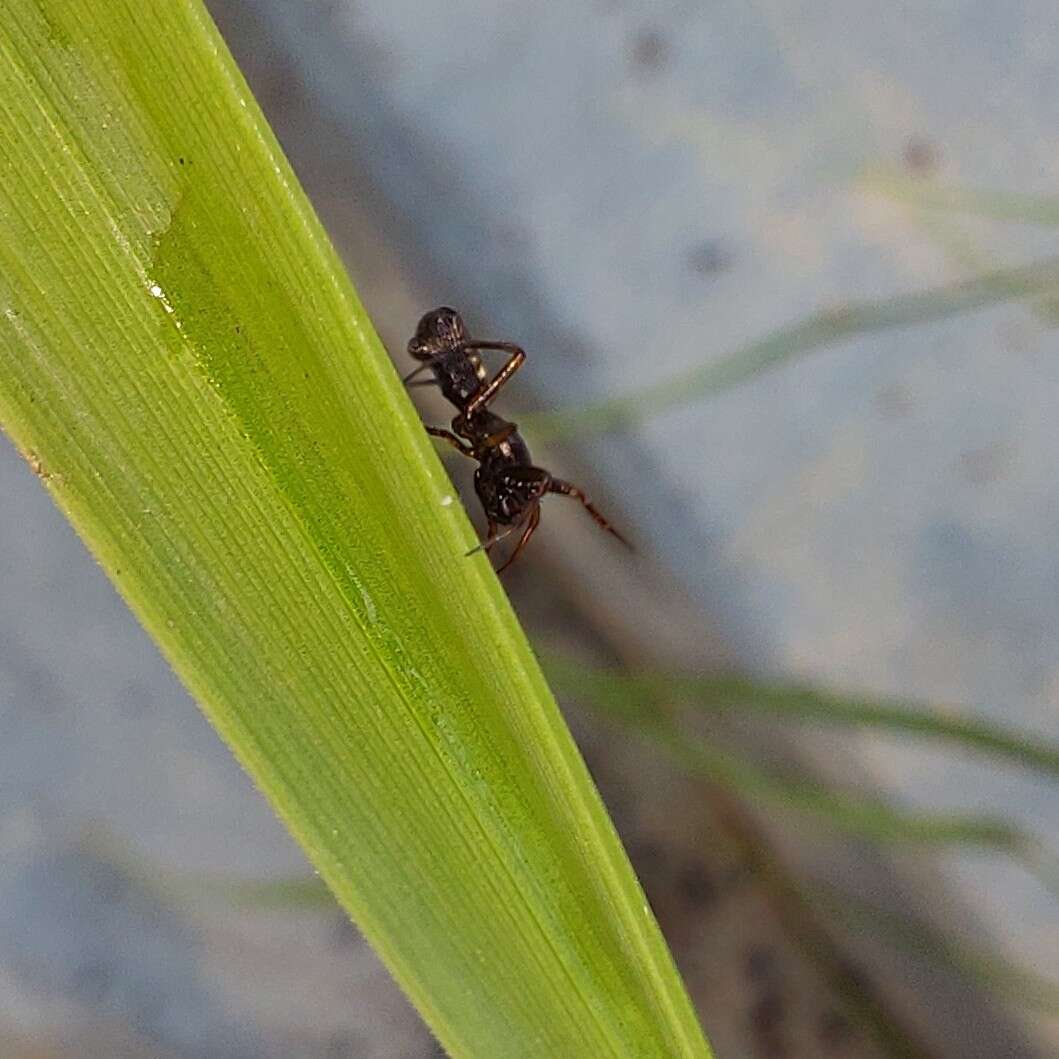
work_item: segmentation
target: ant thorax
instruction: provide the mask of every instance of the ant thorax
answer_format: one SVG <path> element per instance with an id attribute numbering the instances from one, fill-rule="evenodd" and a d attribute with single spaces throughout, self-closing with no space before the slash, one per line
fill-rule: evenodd
<path id="1" fill-rule="evenodd" d="M 481 358 L 477 353 L 468 353 L 461 348 L 436 356 L 431 363 L 431 370 L 444 397 L 451 403 L 459 407 L 465 407 L 468 401 L 479 389 L 488 374 Z"/>

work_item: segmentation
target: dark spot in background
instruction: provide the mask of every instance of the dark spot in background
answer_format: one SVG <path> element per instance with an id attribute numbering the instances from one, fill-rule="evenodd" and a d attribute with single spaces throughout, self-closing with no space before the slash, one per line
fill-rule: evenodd
<path id="1" fill-rule="evenodd" d="M 786 1005 L 780 993 L 774 988 L 770 988 L 754 1001 L 749 1012 L 749 1019 L 754 1038 L 755 1054 L 770 1059 L 778 1059 L 789 1054 L 789 1050 L 783 1029 L 787 1014 Z"/>
<path id="2" fill-rule="evenodd" d="M 759 1033 L 772 1035 L 781 1027 L 786 1015 L 786 1007 L 782 997 L 776 989 L 770 989 L 762 994 L 752 1005 L 750 1015 L 754 1029 Z"/>
<path id="3" fill-rule="evenodd" d="M 355 1035 L 347 1033 L 339 1033 L 330 1038 L 326 1047 L 326 1059 L 350 1059 L 362 1053 L 362 1043 Z"/>
<path id="4" fill-rule="evenodd" d="M 852 1025 L 843 1013 L 834 1009 L 829 1009 L 822 1013 L 817 1024 L 817 1037 L 824 1049 L 833 1050 L 842 1047 L 850 1041 L 855 1033 Z"/>
<path id="5" fill-rule="evenodd" d="M 764 982 L 775 974 L 777 967 L 775 958 L 771 949 L 763 945 L 758 945 L 750 948 L 746 954 L 745 965 L 746 977 L 753 982 Z"/>
<path id="6" fill-rule="evenodd" d="M 845 980 L 848 989 L 859 993 L 866 997 L 874 996 L 875 992 L 868 977 L 859 965 L 848 959 L 840 960 L 839 973 Z"/>
<path id="7" fill-rule="evenodd" d="M 937 146 L 929 140 L 917 137 L 912 137 L 906 142 L 902 156 L 905 168 L 913 175 L 921 177 L 927 177 L 935 174 L 941 161 Z"/>
<path id="8" fill-rule="evenodd" d="M 725 270 L 731 266 L 734 255 L 721 239 L 713 238 L 707 238 L 697 243 L 687 252 L 685 260 L 688 271 L 698 276 L 709 276 Z"/>
<path id="9" fill-rule="evenodd" d="M 692 862 L 681 869 L 677 877 L 676 882 L 678 893 L 688 904 L 700 908 L 713 902 L 717 898 L 718 888 L 713 878 L 702 863 Z"/>
<path id="10" fill-rule="evenodd" d="M 643 74 L 657 73 L 666 66 L 669 56 L 669 44 L 667 39 L 659 30 L 647 27 L 640 30 L 633 36 L 630 46 L 630 62 L 634 69 Z"/>

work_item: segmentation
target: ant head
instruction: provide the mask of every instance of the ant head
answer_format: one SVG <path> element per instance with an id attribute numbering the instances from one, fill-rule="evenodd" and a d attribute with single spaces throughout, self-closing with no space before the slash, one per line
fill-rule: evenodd
<path id="1" fill-rule="evenodd" d="M 468 338 L 462 318 L 456 310 L 446 307 L 440 307 L 425 314 L 419 322 L 414 336 L 408 344 L 408 354 L 419 360 L 426 361 L 441 354 L 455 350 Z"/>

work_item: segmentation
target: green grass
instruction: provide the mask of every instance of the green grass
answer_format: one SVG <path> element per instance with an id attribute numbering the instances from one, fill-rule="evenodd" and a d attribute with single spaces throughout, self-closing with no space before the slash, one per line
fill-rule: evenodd
<path id="1" fill-rule="evenodd" d="M 979 813 L 910 811 L 858 790 L 837 790 L 800 775 L 775 771 L 688 729 L 675 706 L 712 713 L 735 710 L 771 716 L 785 723 L 813 722 L 926 736 L 988 757 L 991 763 L 1016 763 L 1056 779 L 1057 749 L 1043 741 L 1025 740 L 997 727 L 964 719 L 943 719 L 925 710 L 844 698 L 807 688 L 770 685 L 732 676 L 692 677 L 660 673 L 633 673 L 588 669 L 551 656 L 547 661 L 548 674 L 557 688 L 660 745 L 685 770 L 731 790 L 765 808 L 800 814 L 820 826 L 878 843 L 924 848 L 959 847 L 1011 856 L 1055 896 L 1059 898 L 1059 857 L 1037 836 L 999 816 Z"/>
<path id="2" fill-rule="evenodd" d="M 1044 738 L 1021 735 L 1008 728 L 953 711 L 916 702 L 887 700 L 826 691 L 804 684 L 770 683 L 732 674 L 689 676 L 660 672 L 593 669 L 552 656 L 546 666 L 550 681 L 562 691 L 587 696 L 594 702 L 620 708 L 665 696 L 707 713 L 755 714 L 786 722 L 833 727 L 869 729 L 888 734 L 921 738 L 955 750 L 983 757 L 994 765 L 1015 765 L 1059 782 L 1059 746 Z"/>
<path id="3" fill-rule="evenodd" d="M 199 0 L 9 0 L 0 26 L 0 422 L 212 721 L 452 1056 L 705 1056 L 709 1054 L 666 947 L 593 786 L 486 557 L 464 558 L 474 534 L 348 278 Z"/>
<path id="4" fill-rule="evenodd" d="M 1055 294 L 1059 289 L 1059 258 L 1050 258 L 1027 266 L 991 271 L 962 282 L 888 298 L 847 304 L 819 311 L 736 349 L 654 385 L 585 406 L 521 418 L 524 424 L 538 434 L 554 439 L 566 439 L 623 429 L 675 408 L 714 395 L 824 347 L 872 333 L 940 320 L 1007 302 Z"/>

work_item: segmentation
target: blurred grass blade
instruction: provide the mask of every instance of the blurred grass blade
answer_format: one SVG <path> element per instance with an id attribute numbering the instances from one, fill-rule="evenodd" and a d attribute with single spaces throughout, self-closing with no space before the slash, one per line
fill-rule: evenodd
<path id="1" fill-rule="evenodd" d="M 600 712 L 647 737 L 667 751 L 686 770 L 760 804 L 808 815 L 827 827 L 873 842 L 928 847 L 959 847 L 1001 853 L 1014 858 L 1054 896 L 1059 896 L 1059 861 L 1040 839 L 1001 817 L 963 813 L 938 813 L 903 811 L 878 798 L 833 789 L 804 778 L 779 775 L 750 762 L 745 756 L 719 747 L 684 730 L 665 710 L 655 705 L 651 696 L 587 697 L 583 701 Z"/>
<path id="2" fill-rule="evenodd" d="M 946 212 L 971 214 L 995 220 L 1049 227 L 1059 224 L 1059 196 L 944 186 L 929 180 L 918 179 L 885 170 L 872 170 L 860 175 L 858 185 L 866 190 L 921 207 Z"/>
<path id="3" fill-rule="evenodd" d="M 1009 301 L 1059 291 L 1059 258 L 1050 258 L 1028 266 L 993 272 L 959 283 L 892 298 L 850 304 L 820 311 L 706 364 L 624 396 L 541 415 L 521 417 L 535 433 L 557 439 L 601 433 L 643 421 L 659 413 L 728 389 L 758 374 L 813 351 L 862 334 L 938 320 Z"/>
<path id="4" fill-rule="evenodd" d="M 293 876 L 283 878 L 262 880 L 224 879 L 181 879 L 168 884 L 177 893 L 198 898 L 214 896 L 232 904 L 255 908 L 299 908 L 320 909 L 335 908 L 334 896 L 318 878 L 305 876 Z"/>
<path id="5" fill-rule="evenodd" d="M 818 882 L 802 889 L 803 897 L 833 920 L 842 919 L 859 932 L 871 931 L 886 939 L 896 948 L 940 965 L 952 968 L 969 978 L 990 987 L 1016 1003 L 1053 1015 L 1059 1012 L 1059 984 L 1012 962 L 993 952 L 965 942 L 950 939 L 923 920 L 893 913 L 835 887 Z"/>
<path id="6" fill-rule="evenodd" d="M 199 0 L 6 0 L 0 35 L 0 421 L 274 807 L 453 1056 L 703 1056 L 709 1054 L 672 962 L 603 808 L 486 557 L 463 558 L 475 537 L 436 456 L 327 239 Z"/>
<path id="7" fill-rule="evenodd" d="M 957 813 L 919 813 L 897 810 L 883 801 L 863 795 L 836 791 L 810 780 L 778 776 L 729 751 L 723 751 L 705 741 L 687 737 L 661 724 L 638 726 L 668 748 L 676 758 L 701 775 L 763 803 L 812 815 L 826 825 L 855 836 L 883 843 L 934 845 L 965 845 L 1009 853 L 1017 852 L 1027 845 L 1027 836 L 1007 821 L 996 817 Z"/>
<path id="8" fill-rule="evenodd" d="M 949 743 L 962 751 L 984 754 L 996 763 L 1006 762 L 1039 772 L 1050 779 L 1059 781 L 1059 746 L 1043 738 L 1032 739 L 1018 735 L 1006 727 L 911 703 L 901 703 L 829 693 L 808 686 L 769 684 L 730 675 L 690 677 L 660 673 L 595 670 L 551 656 L 544 665 L 550 681 L 562 693 L 588 695 L 595 701 L 615 704 L 662 695 L 708 712 L 748 711 L 787 720 L 876 729 L 924 737 Z"/>
<path id="9" fill-rule="evenodd" d="M 1049 226 L 1059 222 L 1059 198 L 1054 197 L 946 188 L 928 180 L 910 178 L 906 175 L 885 170 L 869 170 L 858 177 L 858 186 L 867 193 L 883 195 L 904 206 L 921 229 L 945 250 L 947 257 L 966 272 L 981 271 L 997 267 L 991 256 L 981 252 L 962 222 L 966 216 Z M 1051 328 L 1059 325 L 1059 303 L 1053 290 L 1029 303 L 1030 310 L 1044 327 Z"/>

